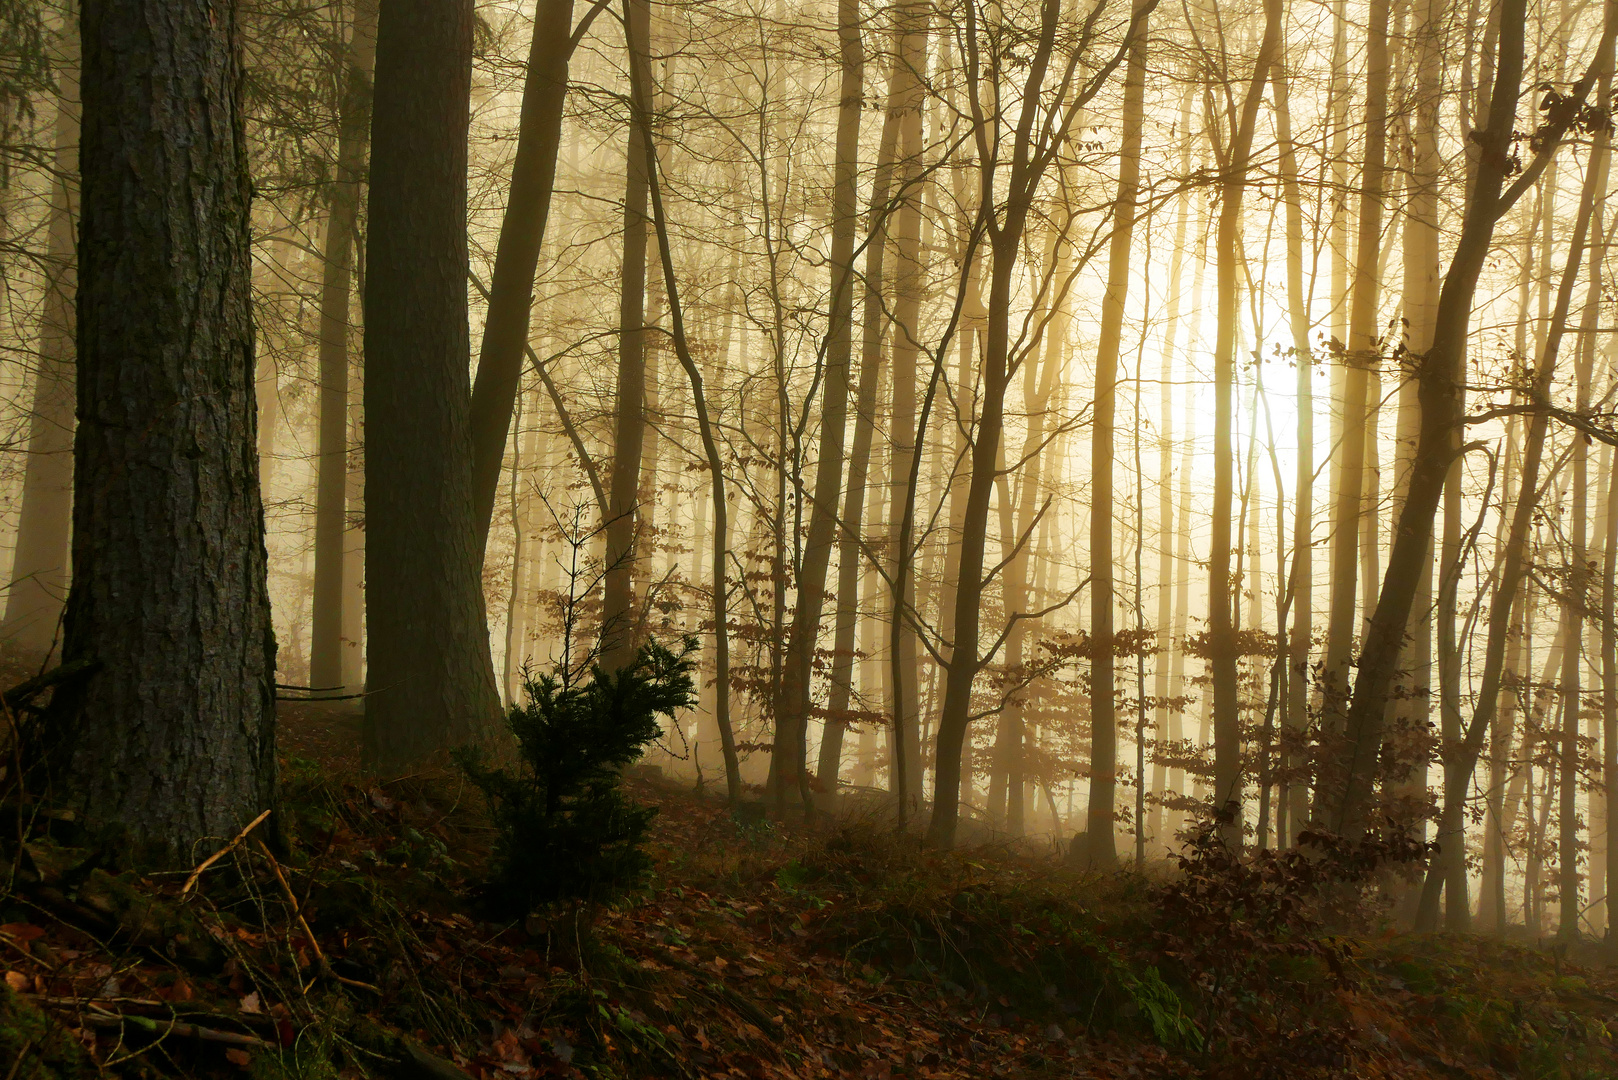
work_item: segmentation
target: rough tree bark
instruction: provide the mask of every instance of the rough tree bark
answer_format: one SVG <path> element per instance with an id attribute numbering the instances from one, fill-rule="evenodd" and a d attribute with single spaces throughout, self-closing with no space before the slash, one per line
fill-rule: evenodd
<path id="1" fill-rule="evenodd" d="M 188 865 L 198 841 L 232 833 L 273 802 L 275 778 L 273 691 L 275 661 L 256 453 L 247 148 L 243 125 L 241 49 L 234 12 L 201 0 L 88 0 L 82 8 L 82 115 L 77 387 L 80 419 L 75 441 L 73 584 L 67 607 L 64 660 L 99 664 L 90 678 L 59 690 L 54 710 L 63 735 L 69 787 L 87 822 L 117 825 L 163 861 Z"/>
<path id="2" fill-rule="evenodd" d="M 1571 558 L 1562 613 L 1562 635 L 1569 644 L 1562 683 L 1562 727 L 1559 749 L 1561 784 L 1559 795 L 1559 937 L 1566 940 L 1577 936 L 1581 911 L 1578 860 L 1578 823 L 1577 801 L 1580 773 L 1579 722 L 1582 710 L 1584 611 L 1587 601 L 1588 440 L 1576 433 L 1573 441 L 1571 511 L 1565 532 Z M 1602 297 L 1603 275 L 1603 212 L 1607 185 L 1609 132 L 1603 127 L 1594 132 L 1589 162 L 1590 244 L 1586 292 L 1575 360 L 1576 412 L 1581 416 L 1589 412 L 1595 347 Z M 1601 75 L 1596 101 L 1603 108 L 1610 100 L 1611 67 Z"/>

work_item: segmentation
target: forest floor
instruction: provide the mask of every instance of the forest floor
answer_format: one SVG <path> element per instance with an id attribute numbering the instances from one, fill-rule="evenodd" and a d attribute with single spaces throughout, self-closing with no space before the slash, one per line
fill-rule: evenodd
<path id="1" fill-rule="evenodd" d="M 493 835 L 471 788 L 449 771 L 380 782 L 358 770 L 358 714 L 329 706 L 283 706 L 283 798 L 275 817 L 199 874 L 137 875 L 61 821 L 5 846 L 14 886 L 0 893 L 0 1079 L 254 1075 L 261 1078 L 808 1077 L 1589 1077 L 1618 1077 L 1618 972 L 1544 948 L 1476 936 L 1374 932 L 1331 938 L 1200 914 L 1163 879 L 1085 874 L 1010 847 L 929 854 L 866 823 L 806 829 L 730 813 L 720 801 L 653 778 L 629 781 L 634 797 L 657 805 L 650 887 L 599 917 L 582 945 L 567 921 L 490 924 L 467 899 Z"/>

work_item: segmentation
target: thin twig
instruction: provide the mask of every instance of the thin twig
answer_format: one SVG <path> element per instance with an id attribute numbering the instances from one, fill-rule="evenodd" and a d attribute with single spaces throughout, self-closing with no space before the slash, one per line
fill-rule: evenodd
<path id="1" fill-rule="evenodd" d="M 367 990 L 380 995 L 380 989 L 370 984 L 338 975 L 332 968 L 302 912 L 295 895 L 282 872 L 277 860 L 262 841 L 257 841 L 262 853 L 268 860 L 273 873 L 294 915 L 305 934 L 315 955 L 318 973 L 328 975 L 343 985 Z M 307 994 L 308 986 L 299 986 L 303 993 Z"/>
<path id="2" fill-rule="evenodd" d="M 182 897 L 194 887 L 201 874 L 241 844 L 250 832 L 270 816 L 272 811 L 267 809 L 246 826 L 243 830 L 224 847 L 192 870 L 181 890 Z"/>

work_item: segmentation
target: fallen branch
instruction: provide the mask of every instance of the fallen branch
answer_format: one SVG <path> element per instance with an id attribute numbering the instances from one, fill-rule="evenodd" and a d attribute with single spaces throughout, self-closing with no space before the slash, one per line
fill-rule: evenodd
<path id="1" fill-rule="evenodd" d="M 25 704 L 45 690 L 83 675 L 89 674 L 100 667 L 100 661 L 89 659 L 80 659 L 62 665 L 17 685 L 0 696 L 0 701 L 6 708 L 15 708 Z"/>
<path id="2" fill-rule="evenodd" d="M 233 1046 L 260 1049 L 276 1049 L 280 1045 L 255 1036 L 217 1030 L 180 1022 L 158 1022 L 145 1017 L 103 1011 L 90 1011 L 83 1016 L 83 1022 L 91 1026 L 104 1028 L 119 1027 L 129 1024 L 157 1037 L 170 1035 Z"/>
<path id="3" fill-rule="evenodd" d="M 224 847 L 193 869 L 182 887 L 181 896 L 185 896 L 196 884 L 201 874 L 216 863 L 244 841 L 250 832 L 271 815 L 271 810 L 266 809 L 244 828 Z"/>
<path id="4" fill-rule="evenodd" d="M 329 976 L 343 985 L 367 990 L 380 996 L 382 991 L 373 985 L 341 976 L 334 971 L 303 914 L 294 893 L 282 872 L 278 862 L 265 844 L 259 840 L 260 851 L 268 860 L 273 873 L 294 915 L 305 934 L 315 955 L 318 974 Z M 302 992 L 307 993 L 308 987 L 301 987 Z"/>
<path id="5" fill-rule="evenodd" d="M 145 998 L 121 996 L 88 997 L 54 996 L 20 991 L 16 996 L 45 1008 L 76 1011 L 87 1008 L 109 1015 L 122 1015 L 135 1020 L 130 1014 L 109 1009 L 108 1005 L 117 1005 L 124 1009 L 141 1009 L 163 1011 L 173 1017 L 189 1015 L 242 1024 L 250 1027 L 275 1028 L 277 1020 L 269 1015 L 256 1015 L 230 1016 L 205 1009 L 184 1007 L 184 1003 Z"/>

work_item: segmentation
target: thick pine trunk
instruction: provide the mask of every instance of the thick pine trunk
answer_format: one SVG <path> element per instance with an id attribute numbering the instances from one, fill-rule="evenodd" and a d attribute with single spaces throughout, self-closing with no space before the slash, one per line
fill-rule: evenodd
<path id="1" fill-rule="evenodd" d="M 243 127 L 240 46 L 233 12 L 200 0 L 90 0 L 83 7 L 81 221 L 79 239 L 76 473 L 73 526 L 73 584 L 66 615 L 64 659 L 101 665 L 88 679 L 58 693 L 56 722 L 64 732 L 69 788 L 88 822 L 115 824 L 170 863 L 190 865 L 201 840 L 232 834 L 274 800 L 274 646 L 256 454 L 247 149 Z"/>
<path id="2" fill-rule="evenodd" d="M 390 768 L 487 733 L 498 720 L 499 703 L 487 632 L 472 507 L 467 298 L 466 170 L 473 21 L 470 0 L 382 0 L 379 14 L 364 288 L 366 569 L 368 656 L 365 745 L 369 759 Z"/>

